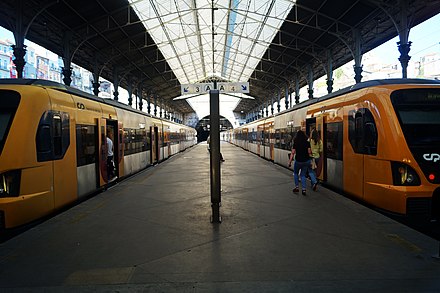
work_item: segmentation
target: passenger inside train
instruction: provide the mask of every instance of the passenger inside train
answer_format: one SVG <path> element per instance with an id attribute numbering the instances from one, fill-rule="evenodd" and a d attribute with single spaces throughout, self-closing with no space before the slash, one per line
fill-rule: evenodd
<path id="1" fill-rule="evenodd" d="M 112 181 L 116 179 L 115 173 L 114 154 L 114 148 L 113 139 L 114 137 L 111 128 L 107 128 L 107 139 L 106 137 L 107 144 L 107 173 L 108 181 Z"/>

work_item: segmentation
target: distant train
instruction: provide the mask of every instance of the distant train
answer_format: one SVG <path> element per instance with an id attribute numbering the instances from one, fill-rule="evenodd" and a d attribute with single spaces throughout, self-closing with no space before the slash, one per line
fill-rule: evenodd
<path id="1" fill-rule="evenodd" d="M 108 186 L 109 180 L 107 173 L 107 151 L 106 136 L 109 131 L 113 134 L 115 168 L 118 179 L 134 173 L 188 148 L 196 143 L 196 133 L 195 129 L 166 120 L 156 118 L 110 99 L 103 99 L 64 85 L 43 80 L 3 79 L 0 83 L 0 229 L 16 227 L 38 219 Z"/>
<path id="2" fill-rule="evenodd" d="M 305 130 L 308 135 L 314 127 L 319 131 L 324 144 L 323 164 L 319 178 L 324 184 L 381 209 L 403 217 L 418 220 L 440 220 L 440 82 L 433 80 L 405 79 L 390 79 L 364 82 L 319 98 L 309 100 L 270 117 L 260 119 L 230 131 L 229 140 L 233 143 L 262 157 L 284 166 L 288 165 L 288 157 L 296 131 L 300 129 Z"/>

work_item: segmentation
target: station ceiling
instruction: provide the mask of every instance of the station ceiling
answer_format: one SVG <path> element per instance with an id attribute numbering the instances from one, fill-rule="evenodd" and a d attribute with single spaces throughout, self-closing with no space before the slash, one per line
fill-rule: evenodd
<path id="1" fill-rule="evenodd" d="M 436 0 L 360 0 L 356 1 L 338 0 L 169 0 L 77 0 L 73 1 L 1 0 L 0 5 L 0 25 L 13 32 L 24 32 L 26 38 L 63 57 L 68 47 L 74 63 L 91 71 L 97 68 L 103 78 L 113 82 L 115 71 L 122 87 L 127 88 L 129 83 L 133 85 L 142 84 L 144 95 L 155 94 L 168 106 L 182 113 L 194 112 L 186 100 L 172 100 L 181 94 L 180 84 L 211 81 L 250 82 L 250 99 L 242 99 L 235 111 L 251 111 L 278 93 L 294 88 L 296 78 L 302 87 L 306 84 L 310 67 L 316 79 L 326 74 L 328 57 L 331 56 L 334 69 L 353 59 L 354 42 L 354 31 L 358 31 L 361 37 L 361 52 L 365 53 L 396 36 L 406 24 L 410 28 L 426 20 L 440 12 L 440 1 Z M 404 1 L 408 4 L 406 9 L 402 9 Z"/>

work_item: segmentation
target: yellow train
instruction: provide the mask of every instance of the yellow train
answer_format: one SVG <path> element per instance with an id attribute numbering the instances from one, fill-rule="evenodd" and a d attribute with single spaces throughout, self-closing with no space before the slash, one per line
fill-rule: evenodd
<path id="1" fill-rule="evenodd" d="M 229 135 L 231 142 L 276 163 L 287 166 L 292 140 L 297 130 L 302 128 L 308 135 L 313 127 L 319 131 L 324 144 L 323 165 L 319 178 L 324 184 L 386 211 L 415 220 L 440 220 L 440 82 L 433 80 L 405 79 L 389 79 L 363 82 L 320 98 L 309 100 L 290 109 L 270 117 L 259 119 L 233 130 Z"/>
<path id="2" fill-rule="evenodd" d="M 3 79 L 0 83 L 0 229 L 16 227 L 38 219 L 106 187 L 109 183 L 107 171 L 107 150 L 106 135 L 112 133 L 114 148 L 115 175 L 120 179 L 161 161 L 195 144 L 196 140 L 196 131 L 192 128 L 169 121 L 154 117 L 113 100 L 103 99 L 61 84 L 43 80 Z"/>

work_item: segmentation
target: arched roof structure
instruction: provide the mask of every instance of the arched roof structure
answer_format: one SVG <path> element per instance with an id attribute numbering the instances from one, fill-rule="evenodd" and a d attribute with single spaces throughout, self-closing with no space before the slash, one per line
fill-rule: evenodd
<path id="1" fill-rule="evenodd" d="M 141 88 L 144 96 L 152 94 L 181 113 L 193 112 L 186 100 L 172 100 L 180 95 L 180 84 L 215 80 L 222 81 L 249 81 L 252 100 L 243 99 L 235 110 L 247 112 L 266 101 L 276 93 L 291 91 L 295 83 L 305 86 L 311 73 L 317 78 L 326 74 L 333 67 L 338 67 L 353 59 L 359 59 L 362 54 L 400 34 L 401 44 L 407 45 L 410 28 L 439 13 L 440 1 L 436 0 L 318 0 L 182 0 L 176 1 L 140 0 L 44 0 L 2 0 L 0 4 L 0 25 L 14 32 L 17 44 L 26 38 L 83 67 L 123 86 Z"/>

